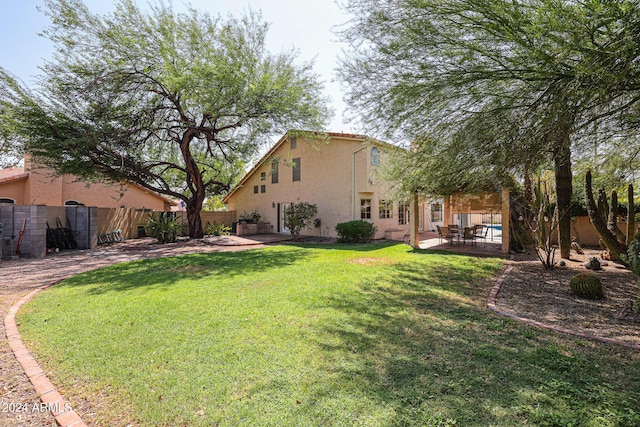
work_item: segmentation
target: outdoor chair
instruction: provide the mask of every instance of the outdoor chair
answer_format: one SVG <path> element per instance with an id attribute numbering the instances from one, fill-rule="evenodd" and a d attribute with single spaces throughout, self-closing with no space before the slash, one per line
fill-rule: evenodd
<path id="1" fill-rule="evenodd" d="M 471 245 L 475 247 L 475 242 L 476 236 L 474 232 L 476 228 L 472 227 L 466 227 L 464 228 L 463 237 L 463 244 L 466 245 L 466 241 L 469 240 L 471 241 Z"/>
<path id="2" fill-rule="evenodd" d="M 474 226 L 474 234 L 476 239 L 482 239 L 484 244 L 485 243 L 486 243 L 487 236 L 488 234 L 489 228 L 481 224 Z M 484 233 L 483 231 L 484 228 Z"/>
<path id="3" fill-rule="evenodd" d="M 454 244 L 454 240 L 460 237 L 458 233 L 453 233 L 449 227 L 440 227 L 440 230 L 443 238 L 447 240 L 450 246 Z"/>

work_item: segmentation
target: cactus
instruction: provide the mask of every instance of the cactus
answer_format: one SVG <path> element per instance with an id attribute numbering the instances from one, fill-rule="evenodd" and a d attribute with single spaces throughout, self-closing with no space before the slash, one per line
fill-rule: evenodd
<path id="1" fill-rule="evenodd" d="M 626 254 L 622 254 L 622 258 L 629 266 L 634 273 L 638 276 L 640 276 L 640 227 L 635 234 L 634 238 L 629 245 L 629 247 Z M 637 308 L 635 309 L 640 310 L 640 291 L 635 306 Z M 640 289 L 640 277 L 638 283 L 639 291 Z"/>
<path id="2" fill-rule="evenodd" d="M 617 262 L 625 262 L 620 255 L 626 253 L 628 248 L 627 243 L 629 229 L 626 236 L 617 227 L 618 206 L 617 199 L 617 194 L 614 190 L 611 195 L 611 205 L 608 204 L 606 194 L 603 188 L 599 190 L 597 205 L 593 197 L 591 172 L 588 170 L 585 177 L 585 201 L 590 219 L 600 236 L 603 243 L 607 249 L 611 260 Z M 633 203 L 633 187 L 629 186 L 628 190 L 630 203 L 630 207 Z"/>
<path id="3" fill-rule="evenodd" d="M 570 280 L 570 290 L 577 296 L 592 299 L 599 299 L 604 297 L 604 294 L 602 284 L 599 278 L 590 273 L 579 273 Z"/>

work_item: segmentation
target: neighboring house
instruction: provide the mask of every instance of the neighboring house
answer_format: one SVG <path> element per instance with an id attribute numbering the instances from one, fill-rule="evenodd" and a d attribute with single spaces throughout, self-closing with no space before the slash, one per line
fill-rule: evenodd
<path id="1" fill-rule="evenodd" d="M 315 227 L 302 231 L 305 235 L 329 237 L 336 237 L 335 225 L 355 219 L 362 219 L 373 223 L 377 228 L 376 238 L 381 238 L 390 233 L 402 237 L 405 231 L 409 230 L 409 204 L 390 200 L 388 192 L 389 184 L 377 181 L 376 170 L 385 160 L 385 151 L 396 150 L 395 146 L 360 135 L 337 133 L 328 133 L 326 141 L 310 141 L 294 136 L 290 132 L 279 140 L 241 180 L 224 200 L 230 210 L 236 210 L 238 216 L 245 212 L 250 213 L 257 209 L 261 216 L 261 221 L 270 222 L 275 233 L 289 233 L 283 224 L 283 209 L 291 203 L 308 202 L 317 205 L 318 212 Z M 420 229 L 431 230 L 444 223 L 443 200 L 435 200 L 419 203 Z"/>
<path id="2" fill-rule="evenodd" d="M 0 170 L 0 204 L 31 205 L 66 206 L 80 205 L 111 208 L 125 207 L 130 208 L 143 208 L 163 211 L 170 210 L 176 203 L 168 198 L 150 191 L 134 183 L 110 184 L 81 182 L 75 176 L 67 175 L 56 177 L 48 170 L 35 167 L 25 158 L 25 167 L 18 167 Z"/>

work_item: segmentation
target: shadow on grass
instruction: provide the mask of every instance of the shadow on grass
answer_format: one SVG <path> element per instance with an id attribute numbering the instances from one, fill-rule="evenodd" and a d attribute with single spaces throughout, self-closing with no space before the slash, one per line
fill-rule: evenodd
<path id="1" fill-rule="evenodd" d="M 58 285 L 71 287 L 92 286 L 88 294 L 100 294 L 113 291 L 128 291 L 136 288 L 162 286 L 170 286 L 183 277 L 188 277 L 191 281 L 211 276 L 214 281 L 217 276 L 228 278 L 287 267 L 310 257 L 310 251 L 297 247 L 283 247 L 274 251 L 254 250 L 238 252 L 223 252 L 186 255 L 118 264 L 82 274 L 65 281 Z"/>
<path id="2" fill-rule="evenodd" d="M 584 346 L 576 342 L 560 343 L 557 337 L 489 314 L 478 301 L 486 298 L 486 290 L 478 290 L 476 268 L 492 268 L 478 260 L 448 265 L 416 263 L 395 265 L 379 278 L 363 280 L 357 294 L 343 294 L 329 299 L 326 305 L 345 314 L 346 321 L 319 326 L 316 345 L 322 348 L 336 372 L 350 386 L 394 410 L 393 425 L 424 425 L 456 419 L 459 425 L 640 425 L 640 378 L 634 374 L 639 360 L 635 355 L 635 367 L 625 359 L 628 351 L 620 349 L 625 355 L 607 353 L 609 348 Z M 319 388 L 317 400 L 331 394 L 331 390 Z M 620 369 L 616 372 L 609 369 L 612 364 Z"/>

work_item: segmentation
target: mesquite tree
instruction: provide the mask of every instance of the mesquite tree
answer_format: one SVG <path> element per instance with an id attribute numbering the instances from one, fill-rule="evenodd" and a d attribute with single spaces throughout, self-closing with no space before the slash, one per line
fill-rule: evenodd
<path id="1" fill-rule="evenodd" d="M 192 9 L 180 14 L 163 2 L 152 5 L 146 13 L 129 0 L 119 0 L 113 13 L 102 16 L 91 13 L 81 0 L 46 0 L 45 12 L 53 23 L 43 32 L 55 45 L 55 57 L 42 67 L 43 74 L 36 90 L 30 90 L 4 71 L 0 72 L 0 132 L 11 137 L 16 144 L 23 144 L 35 162 L 61 173 L 68 173 L 91 179 L 130 180 L 156 192 L 185 201 L 190 237 L 201 237 L 203 233 L 200 213 L 205 197 L 224 193 L 243 171 L 243 166 L 257 151 L 261 142 L 268 143 L 271 137 L 290 128 L 321 129 L 330 113 L 320 84 L 309 63 L 296 64 L 296 52 L 269 53 L 264 46 L 268 28 L 259 14 L 251 13 L 239 19 L 229 17 L 225 19 Z"/>

